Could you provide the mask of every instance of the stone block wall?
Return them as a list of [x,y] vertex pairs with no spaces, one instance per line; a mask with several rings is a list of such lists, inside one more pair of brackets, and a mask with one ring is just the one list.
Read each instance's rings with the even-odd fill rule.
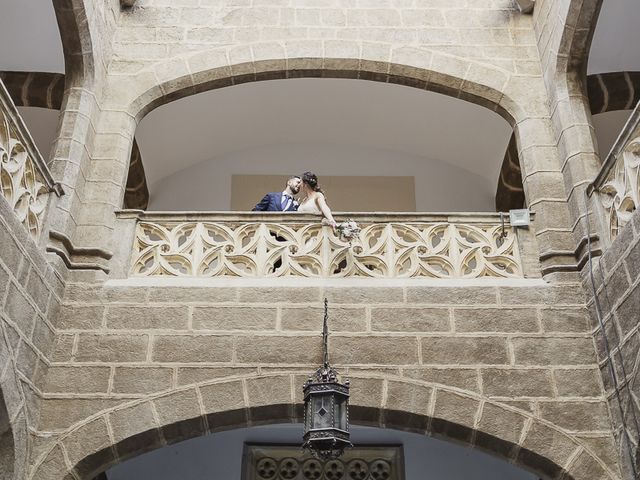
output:
[[[5,403],[7,418],[0,418],[0,424],[6,422],[10,425],[14,452],[9,454],[0,453],[2,459],[14,457],[15,464],[5,466],[12,469],[15,479],[25,479],[31,441],[28,437],[28,430],[37,428],[43,379],[49,364],[49,357],[55,338],[54,321],[61,302],[64,286],[63,280],[49,264],[29,233],[19,221],[4,198],[0,196],[0,404]],[[7,449],[8,437],[4,437],[0,449]]]
[[[596,258],[594,266],[594,277],[604,328],[604,332],[597,319],[595,298],[591,293],[588,304],[594,328],[599,361],[617,437],[620,459],[628,478],[632,478],[631,462],[635,463],[636,471],[640,471],[638,448],[640,420],[640,321],[640,214],[636,212],[601,258]],[[592,293],[592,286],[587,265],[583,272],[585,291]],[[613,364],[618,383],[617,391],[614,387],[613,376],[610,369],[610,360]],[[623,415],[629,437],[623,432]],[[612,354],[608,359],[607,350]]]
[[[166,63],[169,57],[174,69],[184,63],[176,61],[178,57],[195,51],[230,45],[235,46],[237,56],[249,45],[264,42],[296,41],[304,51],[303,42],[326,41],[328,57],[333,49],[352,58],[356,55],[349,48],[357,41],[379,42],[396,46],[411,45],[436,49],[443,54],[476,59],[514,73],[529,74],[539,72],[538,54],[529,16],[522,16],[512,0],[495,0],[471,3],[466,0],[427,0],[420,2],[401,0],[378,1],[328,0],[310,3],[303,0],[262,0],[257,3],[246,0],[228,0],[217,2],[150,0],[138,0],[133,8],[123,13],[119,20],[114,49],[115,57],[111,66],[113,74],[131,75],[154,63]],[[160,77],[174,74],[168,66],[156,71]]]
[[[31,478],[91,478],[108,466],[149,449],[226,428],[301,419],[301,384],[320,361],[321,299],[326,295],[331,301],[331,358],[352,380],[352,419],[357,423],[422,432],[492,452],[549,478],[620,478],[606,394],[598,369],[606,366],[598,360],[580,283],[547,284],[540,280],[467,284],[391,282],[307,284],[228,282],[224,283],[113,281],[102,284],[85,283],[125,267],[109,262],[121,239],[113,211],[121,206],[136,123],[151,109],[181,96],[249,81],[300,76],[334,76],[393,82],[459,97],[492,108],[514,124],[528,206],[535,211],[543,274],[575,272],[580,241],[581,191],[594,160],[589,122],[574,107],[584,106],[581,90],[553,76],[572,39],[565,34],[578,2],[541,0],[535,18],[520,15],[511,0],[470,1],[456,0],[320,1],[311,6],[303,0],[230,0],[215,2],[184,0],[139,0],[134,8],[120,14],[116,0],[93,2],[70,0],[57,6],[58,17],[76,28],[75,37],[63,39],[69,65],[61,125],[50,166],[67,193],[50,212],[49,227],[72,240],[65,257],[80,269],[62,298],[63,283],[0,200],[1,389],[13,426],[19,478],[26,477],[26,462],[31,462]],[[609,333],[617,332],[618,368],[632,385],[639,335],[629,315],[636,311],[638,219],[602,260],[600,290],[607,303]],[[586,17],[597,2],[582,1]],[[576,282],[575,273],[552,278]]]
[[301,421],[301,383],[321,362],[322,297],[330,298],[330,360],[352,379],[353,422],[428,433],[487,450],[554,478],[563,470],[579,478],[618,478],[616,456],[581,284],[548,285],[539,280],[525,280],[521,287],[502,283],[473,286],[428,286],[398,282],[385,286],[359,282],[338,286],[251,285],[240,280],[212,287],[187,281],[173,287],[164,282],[138,284],[122,281],[103,284],[69,283],[60,313],[56,346],[44,389],[39,435],[52,438],[34,461],[38,478],[59,478],[72,469],[87,479],[105,467],[142,451],[210,431],[278,421]]
[[82,212],[68,208],[79,226],[72,239],[80,246],[115,251],[113,210],[121,207],[129,155],[136,123],[155,107],[186,95],[250,81],[310,76],[342,77],[391,82],[442,93],[477,103],[501,114],[515,126],[525,179],[527,200],[542,228],[537,232],[546,275],[575,269],[574,243],[571,237],[571,220],[566,204],[566,192],[549,123],[550,115],[532,17],[521,14],[513,0],[495,0],[471,4],[466,0],[429,0],[418,3],[400,0],[364,2],[329,0],[311,5],[302,0],[282,1],[278,0],[209,2],[141,0],[118,16],[112,56],[100,99],[101,117],[95,127],[96,146],[86,148],[92,159],[86,190],[92,193],[81,205]]

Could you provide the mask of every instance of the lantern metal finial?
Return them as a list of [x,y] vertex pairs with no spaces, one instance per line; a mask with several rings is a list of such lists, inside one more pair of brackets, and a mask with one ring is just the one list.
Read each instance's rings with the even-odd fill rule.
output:
[[314,457],[324,460],[334,459],[342,455],[344,449],[351,446],[348,419],[349,380],[341,384],[338,372],[330,366],[328,356],[328,301],[325,297],[324,302],[323,344],[323,365],[311,375],[303,387],[305,407],[304,422],[303,449],[308,449]]

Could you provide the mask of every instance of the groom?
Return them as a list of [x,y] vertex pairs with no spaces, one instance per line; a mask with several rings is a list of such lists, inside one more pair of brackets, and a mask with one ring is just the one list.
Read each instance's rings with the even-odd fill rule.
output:
[[298,176],[291,176],[287,181],[285,191],[279,192],[267,193],[262,199],[251,211],[282,211],[287,212],[296,211],[298,208],[298,203],[293,197],[299,192],[301,184],[301,178]]

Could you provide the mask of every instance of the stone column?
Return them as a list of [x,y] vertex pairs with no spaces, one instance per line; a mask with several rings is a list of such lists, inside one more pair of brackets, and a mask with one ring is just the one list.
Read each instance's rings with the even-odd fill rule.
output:
[[111,55],[111,44],[119,8],[107,2],[90,2],[86,0],[62,0],[53,2],[64,48],[65,58],[65,93],[61,111],[58,137],[52,150],[50,165],[53,177],[63,185],[65,194],[50,212],[48,220],[49,237],[47,250],[58,255],[70,270],[105,272],[110,254],[100,243],[92,243],[85,231],[87,208],[93,208],[91,199],[93,194],[89,170],[93,160],[94,143],[98,120],[101,114],[101,90],[105,82],[107,66]]
[[89,245],[103,253],[105,272],[109,273],[112,268],[111,262],[114,251],[117,251],[122,238],[118,235],[114,211],[123,208],[123,203],[130,156],[136,125],[135,119],[124,111],[104,110],[99,117],[90,151],[91,163],[87,171],[82,206],[77,218],[76,230],[74,238],[81,245]]
[[504,93],[521,99],[528,111],[515,121],[514,129],[522,173],[523,184],[527,206],[536,214],[536,229],[542,273],[547,279],[573,281],[577,280],[572,232],[572,221],[567,201],[567,197],[558,148],[556,144],[549,112],[547,95],[542,77],[512,77]]
[[599,253],[596,222],[592,220],[591,226],[587,228],[585,217],[590,206],[586,204],[584,191],[598,173],[600,163],[597,152],[588,99],[586,93],[586,61],[590,44],[590,39],[602,0],[563,0],[559,1],[541,0],[537,2],[534,19],[545,83],[550,101],[552,128],[552,141],[557,147],[566,195],[566,201],[569,208],[576,272],[583,267],[586,260],[587,230],[591,230],[592,252]]

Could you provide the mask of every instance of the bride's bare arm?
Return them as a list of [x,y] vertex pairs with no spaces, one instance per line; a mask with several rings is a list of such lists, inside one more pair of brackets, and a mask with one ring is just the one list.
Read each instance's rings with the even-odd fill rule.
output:
[[317,198],[317,203],[320,210],[323,216],[332,227],[336,227],[336,223],[332,215],[331,210],[327,204],[324,196],[322,193],[318,193]]

